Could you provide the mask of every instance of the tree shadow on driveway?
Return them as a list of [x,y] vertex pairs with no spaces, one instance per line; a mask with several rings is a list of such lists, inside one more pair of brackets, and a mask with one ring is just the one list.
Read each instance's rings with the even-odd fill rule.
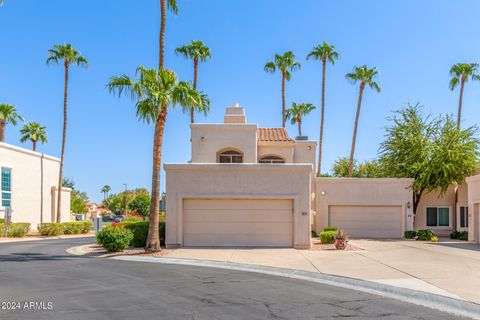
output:
[[52,261],[71,260],[77,258],[85,258],[81,256],[63,255],[52,255],[48,254],[36,253],[23,252],[21,253],[11,253],[7,255],[0,255],[0,262],[19,262],[42,261]]
[[480,252],[480,245],[476,243],[462,242],[439,242],[437,243],[431,243],[432,245],[439,246],[449,247],[451,248],[467,250]]

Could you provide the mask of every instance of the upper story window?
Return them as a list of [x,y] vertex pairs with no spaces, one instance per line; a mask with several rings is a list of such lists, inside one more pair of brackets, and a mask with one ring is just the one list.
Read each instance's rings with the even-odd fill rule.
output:
[[217,161],[219,163],[243,163],[243,155],[241,152],[234,150],[227,150],[218,154]]
[[10,207],[11,205],[11,169],[9,168],[2,167],[1,170],[1,205],[4,207]]
[[284,159],[278,156],[265,156],[258,160],[259,163],[268,164],[281,163],[285,163]]

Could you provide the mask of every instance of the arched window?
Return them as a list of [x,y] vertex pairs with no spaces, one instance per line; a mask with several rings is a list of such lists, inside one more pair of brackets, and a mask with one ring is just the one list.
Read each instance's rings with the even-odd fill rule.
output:
[[217,161],[219,163],[243,163],[243,155],[241,152],[234,150],[226,150],[219,153],[218,152]]
[[282,158],[278,156],[271,155],[269,156],[265,156],[259,159],[259,163],[269,164],[278,163],[285,163],[285,160]]

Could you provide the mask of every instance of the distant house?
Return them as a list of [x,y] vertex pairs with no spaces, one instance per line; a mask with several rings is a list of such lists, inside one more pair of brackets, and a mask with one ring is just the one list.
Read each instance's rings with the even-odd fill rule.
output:
[[166,178],[166,245],[170,247],[187,246],[255,246],[309,248],[311,244],[310,230],[322,231],[324,227],[333,225],[345,229],[350,237],[367,238],[402,238],[405,230],[429,228],[444,236],[453,230],[469,230],[470,239],[479,241],[480,176],[467,178],[467,184],[458,187],[457,199],[454,185],[443,198],[436,193],[425,194],[414,217],[412,205],[412,192],[408,189],[413,179],[329,178],[315,178],[316,141],[291,139],[284,128],[260,128],[255,124],[247,123],[244,109],[237,104],[226,108],[224,123],[210,124],[191,124],[191,162],[180,164],[165,164]]
[[[23,148],[0,142],[1,195],[0,216],[3,219],[5,207],[11,207],[12,211],[12,222],[27,222],[31,223],[31,227],[34,231],[39,223],[56,222],[56,212],[57,190],[59,171],[60,159],[41,153],[28,150]],[[70,221],[70,188],[62,188],[62,213],[61,218],[62,222]]]

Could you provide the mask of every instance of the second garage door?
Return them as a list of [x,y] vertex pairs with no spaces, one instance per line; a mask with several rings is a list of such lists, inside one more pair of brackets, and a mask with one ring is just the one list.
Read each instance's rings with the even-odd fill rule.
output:
[[400,238],[402,235],[402,206],[355,206],[330,206],[329,211],[329,225],[344,229],[350,237],[365,238]]
[[183,245],[188,246],[255,246],[278,247],[293,247],[293,200],[228,199],[184,199],[183,204]]

